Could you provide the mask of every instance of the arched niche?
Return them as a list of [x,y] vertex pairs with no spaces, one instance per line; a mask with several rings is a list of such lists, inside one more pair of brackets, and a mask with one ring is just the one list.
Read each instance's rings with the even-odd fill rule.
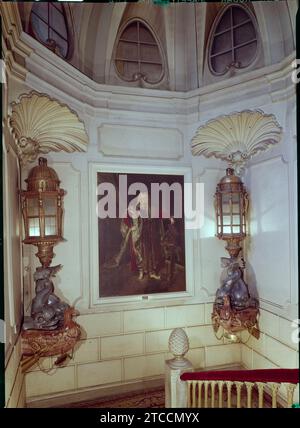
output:
[[[66,21],[67,28],[68,34],[68,45],[69,43],[68,52],[68,56],[65,60],[72,63],[75,52],[77,49],[77,43],[76,34],[74,28],[74,21],[72,9],[67,3],[62,3],[63,8]],[[31,35],[39,41],[36,37],[31,34],[30,28],[30,24],[32,8],[35,3],[29,2],[18,2],[18,7],[23,28],[24,32],[25,32]]]
[[[199,79],[203,85],[215,83],[228,78],[241,75],[253,70],[263,67],[265,65],[264,54],[264,45],[262,40],[259,22],[252,3],[243,4],[245,3],[230,3],[226,4],[222,3],[208,3],[206,10],[206,18],[205,27],[204,42],[202,47],[204,51],[203,58],[203,79]],[[211,49],[216,31],[222,19],[226,13],[230,8],[239,8],[245,11],[251,21],[252,24],[255,29],[257,41],[257,52],[252,62],[246,67],[239,68],[237,67],[228,67],[228,71],[219,75],[213,72],[209,64],[210,60]]]
[[[165,18],[163,8],[150,4],[126,4],[122,11],[116,6],[112,17],[106,53],[105,83],[126,86],[139,86],[162,89],[168,89],[168,66],[166,54]],[[116,72],[114,62],[114,53],[119,36],[126,24],[134,19],[138,19],[145,22],[154,34],[156,39],[160,45],[160,49],[163,56],[164,65],[165,69],[164,76],[160,82],[156,85],[149,85],[145,82],[141,85],[140,81],[136,82],[126,82],[120,78]]]

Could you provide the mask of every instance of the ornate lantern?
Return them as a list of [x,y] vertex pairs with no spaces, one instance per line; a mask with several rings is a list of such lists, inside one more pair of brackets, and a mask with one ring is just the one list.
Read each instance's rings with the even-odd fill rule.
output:
[[218,183],[215,195],[215,206],[217,226],[217,237],[227,242],[226,248],[229,254],[229,258],[221,258],[222,266],[224,269],[221,279],[221,286],[217,291],[212,316],[213,327],[216,333],[221,325],[224,330],[224,336],[234,341],[238,341],[237,332],[248,329],[249,333],[258,338],[259,332],[257,323],[258,309],[258,304],[257,300],[251,297],[247,285],[244,280],[243,276],[243,272],[245,265],[243,258],[238,259],[241,251],[241,241],[245,239],[246,235],[246,220],[248,205],[248,195],[240,178],[234,174],[234,169],[227,167],[226,174]]
[[47,159],[40,157],[38,166],[34,167],[30,172],[28,177],[25,181],[27,182],[27,191],[21,191],[22,203],[22,210],[24,222],[25,236],[24,243],[36,245],[38,249],[37,255],[43,267],[49,267],[54,256],[53,249],[54,245],[63,240],[62,233],[62,221],[63,211],[62,204],[65,191],[59,187],[60,181],[54,169],[47,166]]
[[246,219],[248,204],[247,193],[241,180],[236,174],[242,173],[248,161],[253,157],[267,150],[280,142],[282,135],[282,130],[273,114],[266,114],[260,110],[244,110],[226,115],[221,115],[208,121],[198,128],[192,140],[192,154],[196,156],[214,157],[226,161],[229,167],[226,171],[226,176],[218,183],[215,196],[215,204],[217,224],[217,237],[226,241],[226,248],[229,253],[229,258],[222,257],[221,262],[224,270],[221,276],[221,283],[216,295],[212,316],[212,321],[215,333],[221,325],[224,330],[224,334],[232,340],[238,340],[236,332],[246,329],[258,339],[259,333],[257,321],[258,311],[258,301],[250,296],[248,287],[243,278],[245,263],[242,257],[239,257],[241,252],[241,242],[246,238]]
[[68,352],[73,349],[81,334],[80,327],[72,318],[76,313],[74,309],[54,294],[54,285],[51,278],[61,269],[62,265],[50,266],[54,256],[53,249],[54,245],[64,240],[62,236],[62,222],[63,210],[62,205],[65,191],[59,187],[60,181],[54,169],[49,167],[45,158],[40,157],[38,165],[31,170],[27,179],[27,191],[21,191],[25,236],[24,243],[36,245],[38,249],[37,256],[43,266],[37,268],[33,276],[36,284],[35,289],[35,296],[32,301],[30,317],[25,315],[21,334],[23,358],[21,362],[22,372],[26,371],[42,357],[58,356],[55,365],[61,365],[69,356]]
[[227,242],[226,250],[228,251],[231,257],[238,257],[241,249],[240,243],[246,236],[246,217],[248,206],[248,195],[240,178],[234,174],[234,170],[231,168],[227,168],[226,174],[217,185],[215,197],[215,205],[217,225],[217,237]]

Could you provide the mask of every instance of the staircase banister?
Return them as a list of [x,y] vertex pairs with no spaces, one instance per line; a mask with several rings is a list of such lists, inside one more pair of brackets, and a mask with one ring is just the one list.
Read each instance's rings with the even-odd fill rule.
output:
[[267,383],[269,382],[299,384],[299,369],[287,369],[279,368],[275,369],[231,370],[218,370],[194,372],[188,372],[181,374],[180,379],[183,381],[218,381],[225,380],[229,381],[254,382],[263,382]]

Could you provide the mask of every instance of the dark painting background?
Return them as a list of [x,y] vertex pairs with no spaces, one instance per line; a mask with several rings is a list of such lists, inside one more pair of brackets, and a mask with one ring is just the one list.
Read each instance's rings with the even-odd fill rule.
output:
[[[130,248],[128,245],[119,266],[111,267],[110,264],[115,255],[119,252],[123,239],[120,229],[122,219],[115,219],[107,218],[98,220],[99,256],[99,293],[100,297],[108,297],[184,291],[186,290],[185,266],[185,249],[184,226],[184,218],[175,218],[175,225],[178,235],[177,241],[178,245],[178,249],[173,271],[172,279],[168,278],[168,262],[164,259],[159,273],[160,279],[151,278],[147,274],[140,280],[138,272],[132,270]],[[139,182],[144,183],[147,187],[150,196],[151,183],[161,183],[165,182],[170,185],[175,182],[181,184],[182,188],[182,208],[183,206],[184,195],[183,188],[184,180],[182,175],[165,175],[143,174],[127,174],[127,179],[128,187],[135,182]],[[105,182],[113,183],[117,191],[117,215],[118,213],[118,193],[119,173],[99,173],[97,174],[98,184]],[[163,229],[166,231],[170,223],[170,219],[154,219],[155,228],[159,226],[159,222],[163,221]],[[171,216],[173,213],[173,207],[174,203],[173,192],[171,192]],[[136,196],[128,196],[128,203]]]

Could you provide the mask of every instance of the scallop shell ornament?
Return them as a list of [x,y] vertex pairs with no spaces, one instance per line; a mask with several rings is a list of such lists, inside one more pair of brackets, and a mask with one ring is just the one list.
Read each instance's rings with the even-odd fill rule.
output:
[[176,359],[183,359],[184,355],[188,352],[189,348],[189,340],[187,335],[183,329],[181,328],[175,328],[171,333],[169,339],[169,349]]
[[51,151],[57,152],[64,151],[69,153],[77,151],[81,152],[87,150],[88,138],[84,124],[79,118],[77,114],[66,105],[56,100],[51,98],[47,95],[32,91],[31,93],[22,95],[17,102],[12,103],[11,108],[11,113],[8,119],[9,126],[16,145],[16,150],[22,165],[35,161],[39,154],[45,154]]
[[208,158],[213,157],[227,161],[229,165],[238,174],[243,170],[247,161],[260,152],[265,151],[276,144],[280,142],[282,135],[282,130],[273,114],[266,114],[260,110],[244,110],[244,111],[232,113],[228,115],[223,115],[209,121],[198,128],[192,140],[191,145],[192,154],[196,156],[202,155]]

